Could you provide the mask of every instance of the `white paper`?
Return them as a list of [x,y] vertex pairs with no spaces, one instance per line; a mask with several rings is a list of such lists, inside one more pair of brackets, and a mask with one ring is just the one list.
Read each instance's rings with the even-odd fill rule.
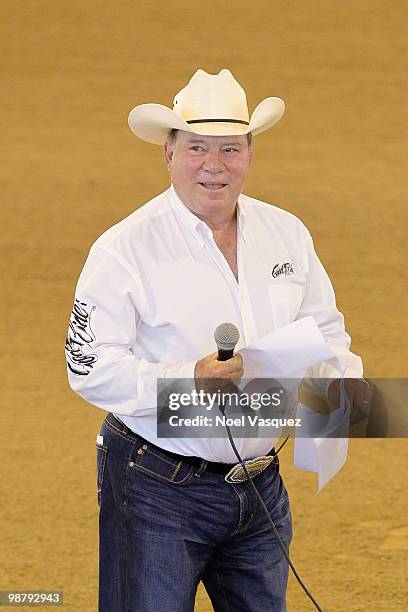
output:
[[271,377],[286,378],[303,378],[304,372],[309,366],[336,357],[326,342],[313,317],[309,316],[298,320],[273,332],[257,340],[239,351],[243,358],[245,378],[266,378]]
[[[296,390],[287,380],[284,385],[287,391],[295,393],[307,368],[314,364],[331,359],[333,366],[338,369],[340,379],[344,373],[334,352],[326,342],[313,317],[305,317],[279,329],[257,340],[239,351],[243,358],[244,364],[245,379],[255,378],[291,378]],[[297,407],[297,417],[302,419],[302,437],[295,436],[294,460],[295,466],[318,474],[318,493],[329,482],[345,463],[348,449],[348,418],[343,385],[341,383],[340,407],[325,417],[301,403]],[[319,432],[319,437],[313,437],[313,431]],[[307,428],[311,437],[305,437]]]
[[[343,385],[341,385],[340,402],[340,407],[328,415],[321,415],[300,402],[297,411],[297,417],[302,419],[301,437],[295,435],[294,463],[296,467],[318,473],[318,479],[317,492],[320,492],[323,488],[338,472],[346,461],[348,449],[348,433],[349,411]],[[319,432],[319,437],[313,437],[313,432]],[[308,433],[312,437],[303,437]]]

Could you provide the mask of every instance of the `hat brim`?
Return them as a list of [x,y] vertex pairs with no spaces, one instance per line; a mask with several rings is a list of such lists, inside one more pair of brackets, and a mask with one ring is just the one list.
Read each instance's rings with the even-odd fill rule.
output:
[[237,123],[215,122],[189,124],[174,111],[166,106],[152,103],[139,105],[132,109],[128,118],[128,123],[131,130],[136,136],[150,143],[162,145],[166,140],[170,129],[177,129],[202,135],[217,136],[243,135],[251,131],[255,135],[268,129],[280,120],[285,110],[285,105],[282,99],[275,97],[270,97],[262,101],[255,109],[250,119],[249,125]]

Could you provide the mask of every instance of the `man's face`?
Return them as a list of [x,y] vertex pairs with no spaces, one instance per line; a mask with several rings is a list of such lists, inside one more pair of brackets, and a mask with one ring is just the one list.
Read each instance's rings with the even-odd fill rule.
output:
[[246,135],[232,136],[202,136],[183,131],[178,131],[176,142],[173,148],[166,141],[165,148],[165,158],[175,190],[184,203],[191,210],[199,216],[207,217],[222,211],[233,210],[244,185],[251,161],[251,156]]

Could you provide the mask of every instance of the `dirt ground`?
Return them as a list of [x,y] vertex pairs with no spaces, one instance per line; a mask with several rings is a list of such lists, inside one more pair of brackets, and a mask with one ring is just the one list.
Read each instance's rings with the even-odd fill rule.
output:
[[[1,476],[0,481],[0,589],[64,590],[66,611],[96,611],[97,602],[98,525],[95,480],[95,437],[105,413],[81,400],[68,388],[63,348],[75,285],[91,244],[102,232],[169,185],[160,149],[134,138],[127,126],[128,111],[139,102],[158,102],[171,106],[173,97],[199,66],[214,73],[228,66],[247,91],[250,110],[264,97],[277,95],[286,101],[286,114],[276,127],[255,139],[255,160],[245,192],[298,214],[311,231],[317,251],[331,277],[353,342],[352,349],[363,357],[367,377],[405,377],[407,372],[406,313],[406,211],[408,3],[394,0],[308,2],[273,0],[194,3],[182,1],[148,3],[64,0],[2,1],[0,8],[0,55],[3,83],[0,105],[3,147],[0,175],[3,224],[0,265],[7,285],[3,300],[2,403],[0,415]],[[314,475],[293,468],[293,447],[285,447],[281,469],[291,498],[294,532],[292,557],[301,575],[327,612],[362,611],[401,612],[408,607],[407,440],[351,440],[348,462],[335,479],[317,496]],[[301,612],[314,609],[291,576],[288,593],[288,611]],[[196,612],[210,612],[211,606],[201,587],[197,597]]]

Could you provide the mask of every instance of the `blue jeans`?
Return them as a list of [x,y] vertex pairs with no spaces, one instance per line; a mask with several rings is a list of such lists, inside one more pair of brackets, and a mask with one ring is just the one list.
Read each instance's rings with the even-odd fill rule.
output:
[[[103,437],[103,446],[97,446],[97,475],[99,514],[99,612],[193,612],[197,587],[201,579],[216,612],[285,612],[288,565],[264,512],[247,483],[230,484],[225,481],[223,475],[207,471],[205,460],[199,467],[175,460],[124,427],[109,413],[102,424],[100,433]],[[253,479],[287,548],[292,538],[292,526],[288,495],[279,472],[279,462],[276,456],[270,466]]]

